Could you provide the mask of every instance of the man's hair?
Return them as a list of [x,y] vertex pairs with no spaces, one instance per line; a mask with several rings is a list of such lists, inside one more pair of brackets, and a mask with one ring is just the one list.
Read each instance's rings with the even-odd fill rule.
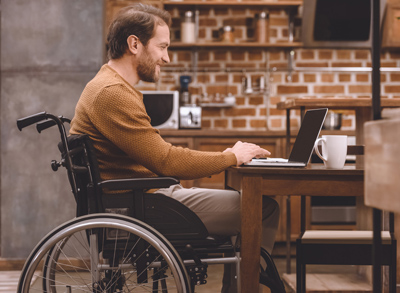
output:
[[137,3],[121,9],[116,16],[109,28],[107,37],[108,55],[108,59],[118,59],[122,57],[128,49],[127,38],[131,35],[137,36],[141,43],[146,46],[149,40],[154,36],[156,27],[158,25],[167,25],[169,28],[171,24],[171,17],[168,12],[157,8],[156,7],[140,3]]

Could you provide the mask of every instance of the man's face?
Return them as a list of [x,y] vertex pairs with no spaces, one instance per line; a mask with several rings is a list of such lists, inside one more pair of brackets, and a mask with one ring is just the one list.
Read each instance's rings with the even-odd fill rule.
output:
[[169,29],[167,25],[157,25],[154,37],[150,39],[146,47],[144,47],[138,62],[137,70],[140,80],[148,82],[154,82],[158,81],[160,74],[160,68],[163,64],[171,62],[168,55],[167,49],[170,43],[170,34]]

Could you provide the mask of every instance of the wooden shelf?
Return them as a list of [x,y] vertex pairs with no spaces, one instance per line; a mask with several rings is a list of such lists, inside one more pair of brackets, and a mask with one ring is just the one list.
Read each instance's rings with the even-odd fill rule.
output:
[[297,48],[302,47],[302,42],[290,42],[268,43],[248,42],[232,43],[216,42],[192,43],[172,42],[169,49],[179,49],[202,48],[236,48],[240,49],[247,48]]
[[228,6],[232,7],[235,6],[240,7],[244,6],[249,7],[261,7],[259,6],[265,7],[281,9],[282,8],[297,8],[304,3],[301,1],[279,1],[275,2],[269,1],[217,1],[213,0],[203,1],[184,1],[180,0],[176,1],[170,1],[163,1],[164,7],[173,6],[186,6],[184,7],[190,6],[207,7]]

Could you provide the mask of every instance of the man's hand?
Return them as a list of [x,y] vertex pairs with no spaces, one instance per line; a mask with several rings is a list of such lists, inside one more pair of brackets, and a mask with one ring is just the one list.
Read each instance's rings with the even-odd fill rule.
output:
[[253,158],[260,158],[268,156],[272,154],[268,151],[262,148],[257,145],[250,143],[244,143],[240,141],[239,141],[231,148],[227,148],[224,152],[228,151],[234,153],[237,159],[237,166],[239,166],[243,164],[244,163],[250,162]]

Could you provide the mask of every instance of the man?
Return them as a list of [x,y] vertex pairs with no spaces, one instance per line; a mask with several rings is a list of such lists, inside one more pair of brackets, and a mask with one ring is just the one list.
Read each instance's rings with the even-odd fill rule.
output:
[[[108,53],[109,61],[88,84],[84,90],[76,107],[75,115],[71,124],[70,134],[88,134],[93,142],[98,159],[102,179],[167,176],[183,179],[195,179],[219,173],[231,166],[240,165],[256,157],[265,157],[271,154],[267,151],[254,144],[239,142],[222,152],[202,152],[173,146],[162,139],[158,131],[152,127],[143,102],[142,94],[133,87],[140,81],[154,82],[159,79],[161,66],[170,61],[167,50],[170,43],[169,27],[172,20],[167,12],[142,4],[136,4],[121,10],[109,28],[108,41]],[[198,188],[186,189],[178,185],[165,189],[161,189],[156,192],[173,197],[189,207],[202,219],[210,234],[215,235],[237,235],[240,231],[240,194],[235,191],[202,189]],[[271,253],[278,223],[279,211],[277,203],[268,197],[263,200],[263,235],[262,246]],[[227,273],[224,277],[223,292],[235,292],[233,278]]]

